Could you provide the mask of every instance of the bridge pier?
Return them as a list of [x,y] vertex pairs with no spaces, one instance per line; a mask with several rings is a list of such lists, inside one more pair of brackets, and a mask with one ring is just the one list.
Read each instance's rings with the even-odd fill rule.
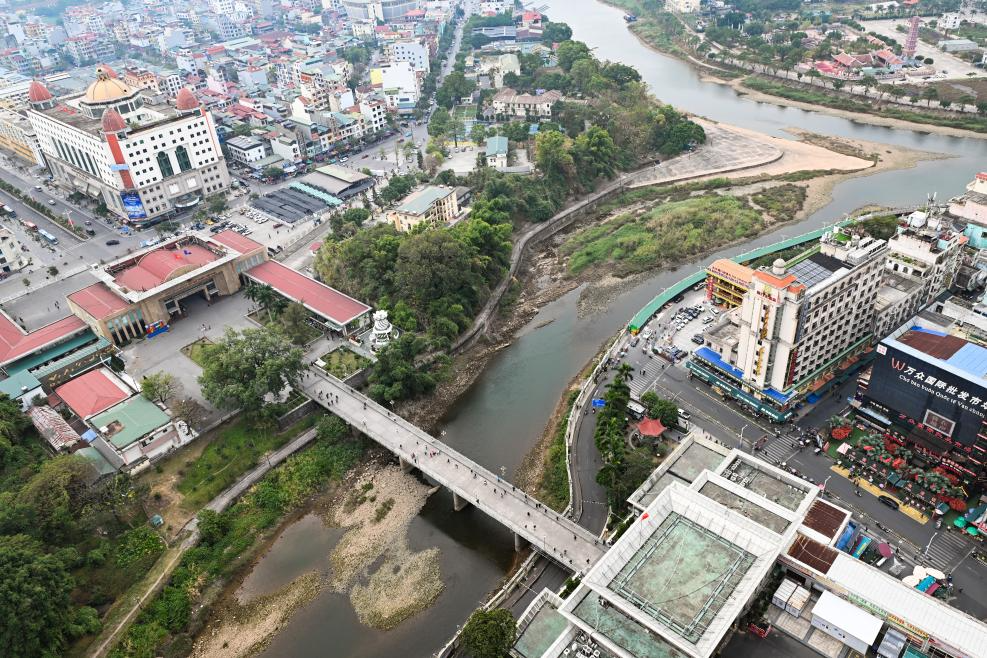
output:
[[513,533],[514,541],[514,547],[516,552],[519,552],[523,551],[527,544],[527,541],[518,533]]
[[401,468],[404,473],[409,473],[415,467],[413,463],[408,461],[401,457],[399,457],[399,464]]
[[454,511],[458,512],[463,510],[469,503],[466,499],[462,498],[454,492],[453,495],[453,503]]

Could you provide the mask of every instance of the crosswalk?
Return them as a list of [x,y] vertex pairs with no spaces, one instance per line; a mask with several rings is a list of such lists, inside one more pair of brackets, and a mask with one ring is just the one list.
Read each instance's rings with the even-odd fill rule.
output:
[[786,462],[793,454],[797,452],[797,448],[793,448],[791,444],[792,440],[783,436],[779,438],[772,438],[763,449],[757,452],[756,456],[772,464]]
[[[628,382],[632,399],[638,400],[647,390],[653,390],[655,381],[662,373],[665,368],[675,367],[664,359],[656,356],[645,362],[643,366],[638,365],[633,373],[633,378]],[[641,372],[643,367],[644,373]]]
[[921,561],[922,563],[947,572],[954,568],[960,561],[972,548],[972,544],[959,533],[954,531],[948,531],[944,529],[939,531],[929,546],[928,552]]

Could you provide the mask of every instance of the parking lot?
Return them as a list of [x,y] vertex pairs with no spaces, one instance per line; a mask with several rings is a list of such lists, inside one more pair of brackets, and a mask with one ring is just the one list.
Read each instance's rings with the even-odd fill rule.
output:
[[700,338],[704,330],[715,320],[719,312],[705,297],[705,291],[701,289],[692,289],[684,294],[681,301],[670,305],[659,313],[641,329],[639,336],[654,354],[663,354],[668,358],[680,362],[695,349],[702,344]]

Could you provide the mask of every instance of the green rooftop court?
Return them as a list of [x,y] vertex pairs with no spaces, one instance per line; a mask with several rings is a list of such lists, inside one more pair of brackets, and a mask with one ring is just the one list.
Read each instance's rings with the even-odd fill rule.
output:
[[624,566],[610,584],[610,589],[693,644],[699,640],[754,562],[755,556],[682,515],[674,513],[663,520],[658,529]]
[[513,648],[515,653],[521,658],[540,658],[562,634],[569,622],[559,613],[556,606],[551,602],[545,601],[537,610],[530,619],[520,625],[518,638]]
[[[93,417],[90,421],[93,426],[100,429],[101,433],[118,449],[122,449],[152,432],[168,424],[171,420],[167,414],[154,404],[142,396],[138,395],[128,399]],[[106,428],[105,433],[101,428]]]
[[[685,658],[686,654],[681,652],[632,618],[613,606],[601,604],[601,598],[592,590],[582,587],[582,594],[573,611],[574,616],[592,628],[595,636],[601,636],[629,654],[639,658]],[[601,657],[609,655],[601,653]]]

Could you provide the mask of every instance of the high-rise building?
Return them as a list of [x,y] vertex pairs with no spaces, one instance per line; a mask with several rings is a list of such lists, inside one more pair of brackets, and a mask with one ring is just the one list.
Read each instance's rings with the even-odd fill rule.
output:
[[348,17],[352,20],[364,20],[375,21],[380,20],[386,22],[402,18],[409,12],[420,8],[420,0],[341,0]]
[[752,271],[750,289],[745,293],[739,307],[723,316],[706,334],[707,345],[697,350],[688,366],[695,376],[728,391],[748,405],[778,421],[789,419],[796,404],[828,382],[827,376],[837,366],[869,346],[872,338],[876,297],[882,279],[888,247],[885,241],[849,233],[838,229],[822,237],[818,245],[790,263],[778,259],[770,269]]
[[38,82],[27,113],[54,179],[62,187],[101,199],[108,209],[134,225],[153,223],[195,206],[210,195],[222,192],[229,187],[230,179],[212,118],[188,88],[180,90],[173,104],[153,102],[121,80],[108,68],[98,67],[94,81],[84,93],[57,100]]

